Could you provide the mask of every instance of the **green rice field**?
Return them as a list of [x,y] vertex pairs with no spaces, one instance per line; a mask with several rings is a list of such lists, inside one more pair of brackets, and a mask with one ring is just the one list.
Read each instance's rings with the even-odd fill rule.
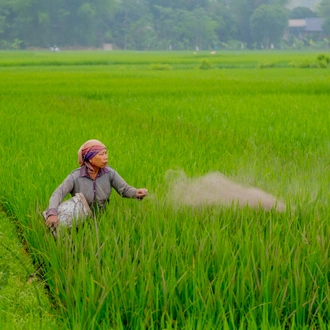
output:
[[[0,327],[4,329],[292,329],[327,329],[330,321],[330,211],[329,176],[330,134],[330,67],[307,67],[298,63],[314,63],[319,53],[267,52],[171,53],[74,51],[57,53],[42,51],[25,52],[0,52],[0,204],[3,211],[0,215],[0,237],[3,256],[0,263]],[[76,231],[63,231],[56,241],[46,228],[41,213],[46,209],[51,194],[70,172],[78,167],[77,150],[88,139],[98,139],[108,146],[109,163],[131,186],[148,188],[149,196],[142,201],[121,198],[114,192],[107,211],[88,221]],[[183,196],[175,194],[175,187],[182,176],[187,181],[204,177],[210,173],[218,173],[243,186],[258,188],[276,197],[287,205],[284,212],[231,204],[199,202],[208,186],[200,184],[195,204],[184,205],[180,202]],[[14,265],[15,257],[6,249],[13,241],[21,245],[14,254],[29,259],[24,269]],[[30,285],[28,273],[41,266],[37,275]]]

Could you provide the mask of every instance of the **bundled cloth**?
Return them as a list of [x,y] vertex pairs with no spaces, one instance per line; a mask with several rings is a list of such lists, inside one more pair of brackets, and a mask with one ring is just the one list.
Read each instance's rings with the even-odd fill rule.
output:
[[[61,203],[58,208],[58,218],[59,222],[57,227],[62,227],[60,226],[71,228],[74,223],[78,227],[79,222],[83,222],[87,217],[93,217],[92,212],[83,194],[81,193],[76,193],[73,197],[64,202]],[[58,228],[51,227],[52,235],[56,235]],[[46,212],[43,212],[43,215],[46,221],[47,217]]]

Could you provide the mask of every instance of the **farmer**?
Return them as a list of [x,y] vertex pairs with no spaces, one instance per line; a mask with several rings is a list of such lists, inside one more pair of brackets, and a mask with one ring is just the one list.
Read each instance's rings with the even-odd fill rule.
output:
[[106,146],[98,140],[89,140],[82,145],[78,152],[78,161],[80,167],[72,172],[53,193],[50,199],[48,208],[45,212],[46,224],[49,227],[56,227],[59,221],[58,216],[58,207],[69,192],[73,196],[77,193],[82,193],[88,204],[92,210],[104,209],[108,203],[113,187],[121,197],[143,199],[148,193],[147,189],[143,188],[137,189],[128,185],[115,170],[107,166],[108,158]]

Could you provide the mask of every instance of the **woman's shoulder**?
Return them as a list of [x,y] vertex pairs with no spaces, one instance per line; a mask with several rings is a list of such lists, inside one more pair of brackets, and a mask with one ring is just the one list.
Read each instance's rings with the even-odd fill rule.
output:
[[106,167],[102,169],[102,170],[104,174],[108,173],[112,174],[115,173],[115,170],[109,166],[106,166]]
[[104,175],[110,177],[108,178],[113,178],[117,173],[117,171],[111,167],[109,166],[104,167],[106,168],[101,169],[101,176],[103,176]]
[[73,170],[69,175],[69,176],[73,176],[75,179],[75,177],[79,177],[81,173],[81,168],[77,168]]

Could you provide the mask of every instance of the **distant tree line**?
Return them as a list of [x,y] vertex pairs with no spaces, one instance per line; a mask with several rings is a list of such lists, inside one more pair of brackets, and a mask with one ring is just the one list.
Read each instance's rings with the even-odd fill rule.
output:
[[[0,0],[0,48],[49,47],[55,45],[77,47],[99,47],[104,43],[110,43],[119,49],[155,50],[214,49],[240,47],[247,47],[254,48],[261,44],[267,48],[272,44],[278,44],[283,36],[289,17],[296,18],[303,16],[312,17],[318,15],[307,8],[301,7],[290,12],[285,6],[289,1],[285,0]],[[330,33],[330,0],[322,0],[319,13],[325,17],[324,29]]]

